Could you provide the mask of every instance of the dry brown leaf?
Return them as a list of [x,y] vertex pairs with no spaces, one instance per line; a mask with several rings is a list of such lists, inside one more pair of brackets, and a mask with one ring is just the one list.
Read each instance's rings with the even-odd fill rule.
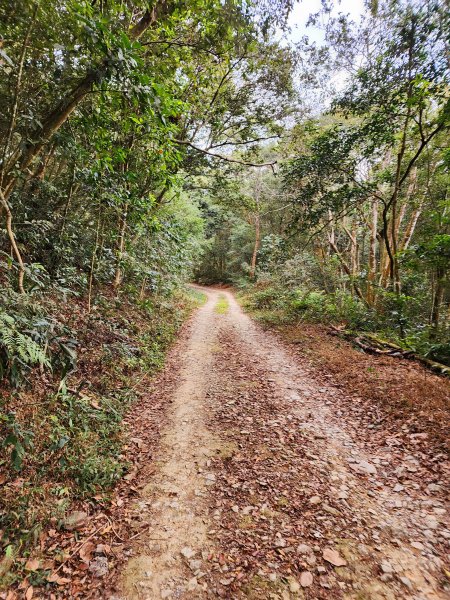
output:
[[48,576],[47,581],[51,583],[55,583],[59,585],[64,585],[68,583],[70,583],[70,579],[61,577],[61,576],[54,572]]
[[26,600],[31,600],[33,597],[34,591],[33,586],[30,585],[27,590],[25,596]]
[[95,544],[92,542],[87,542],[87,543],[83,545],[80,549],[79,554],[80,558],[85,562],[89,562],[92,558],[92,554],[93,554],[95,548]]
[[40,563],[41,562],[37,559],[31,559],[27,561],[25,565],[25,570],[30,571],[36,571],[38,568],[39,570]]

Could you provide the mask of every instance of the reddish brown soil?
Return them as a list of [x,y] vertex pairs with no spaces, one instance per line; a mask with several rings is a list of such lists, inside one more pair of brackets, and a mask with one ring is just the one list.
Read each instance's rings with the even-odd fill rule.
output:
[[[129,474],[115,490],[111,501],[91,508],[89,525],[79,531],[60,573],[64,581],[39,598],[108,598],[112,600],[204,599],[213,598],[268,600],[444,600],[449,592],[446,487],[448,483],[448,464],[443,448],[447,382],[410,362],[362,355],[345,342],[331,338],[320,328],[283,329],[279,335],[264,330],[245,315],[227,290],[206,290],[209,299],[184,329],[161,374],[150,384],[136,380],[142,397],[127,417],[130,441],[124,452],[131,465]],[[91,567],[98,557],[106,558],[107,572],[96,575]],[[221,295],[229,299],[227,314],[214,308]],[[434,410],[423,404],[431,393]]]
[[[277,328],[283,339],[294,345],[297,356],[315,373],[319,367],[323,375],[333,382],[333,385],[344,390],[346,394],[356,398],[353,408],[366,422],[371,420],[375,435],[378,431],[382,435],[407,429],[410,434],[427,433],[426,451],[434,453],[450,449],[450,378],[437,375],[415,361],[394,357],[370,355],[356,348],[349,342],[338,338],[322,326],[301,324],[281,327]],[[412,437],[414,449],[426,435]]]

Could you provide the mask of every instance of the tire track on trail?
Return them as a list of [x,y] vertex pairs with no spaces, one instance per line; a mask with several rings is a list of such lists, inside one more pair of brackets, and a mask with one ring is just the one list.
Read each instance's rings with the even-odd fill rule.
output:
[[162,435],[160,448],[156,462],[156,474],[143,490],[137,506],[141,521],[148,521],[148,530],[135,545],[134,553],[136,557],[129,560],[123,579],[123,590],[127,599],[184,597],[195,598],[202,596],[201,567],[208,546],[206,497],[208,485],[213,484],[214,476],[208,469],[210,458],[214,452],[214,440],[206,425],[208,413],[205,401],[217,331],[214,308],[217,294],[210,291],[207,303],[199,309],[192,321],[189,338],[179,349],[181,365],[166,428]]
[[448,538],[443,484],[426,487],[426,493],[397,477],[398,467],[387,446],[368,450],[363,438],[370,435],[350,413],[345,416],[336,409],[344,402],[354,402],[317,373],[311,374],[275,335],[262,329],[243,313],[230,292],[207,289],[208,301],[193,317],[188,332],[173,349],[179,360],[179,372],[168,396],[170,407],[154,469],[134,508],[145,528],[133,543],[132,556],[123,574],[121,599],[139,600],[216,598],[266,600],[322,599],[327,600],[440,600],[445,598],[445,555]]

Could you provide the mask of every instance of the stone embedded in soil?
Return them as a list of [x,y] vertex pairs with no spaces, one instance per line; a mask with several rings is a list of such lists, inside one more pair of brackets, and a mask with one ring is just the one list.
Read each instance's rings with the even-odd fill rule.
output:
[[293,577],[289,577],[288,581],[289,583],[289,588],[291,593],[296,594],[300,591],[300,585],[297,580]]
[[300,584],[303,588],[311,586],[313,582],[313,576],[309,571],[305,571],[301,573],[300,580]]
[[361,474],[370,475],[374,475],[378,472],[375,466],[367,461],[363,460],[362,461],[355,463],[350,463],[349,466],[355,471]]
[[308,554],[312,552],[312,547],[306,544],[299,544],[299,545],[297,548],[297,553],[300,554]]
[[102,577],[108,574],[109,569],[108,564],[108,558],[101,556],[96,556],[89,564],[89,571],[96,577]]
[[411,582],[409,579],[409,578],[403,576],[399,578],[402,583],[409,589],[413,589],[411,588],[413,587]]
[[380,566],[381,569],[383,573],[389,573],[389,574],[393,573],[394,570],[392,566],[389,562],[385,561],[383,561]]
[[85,512],[79,511],[75,511],[71,513],[64,519],[63,524],[64,529],[70,531],[79,529],[85,525],[89,515]]
[[324,560],[325,560],[334,566],[338,567],[341,566],[346,566],[347,564],[346,560],[342,557],[340,555],[337,551],[329,548],[325,548],[323,552],[323,556]]
[[188,560],[194,557],[196,553],[193,549],[188,547],[185,547],[181,550],[181,554]]
[[322,499],[318,496],[313,496],[309,499],[309,503],[313,505],[316,505],[321,503],[322,501]]

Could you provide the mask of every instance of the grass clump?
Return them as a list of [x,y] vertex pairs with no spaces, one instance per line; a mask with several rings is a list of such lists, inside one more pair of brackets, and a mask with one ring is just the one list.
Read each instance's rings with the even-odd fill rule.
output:
[[227,298],[224,294],[220,294],[217,303],[215,307],[215,312],[218,314],[225,314],[228,312],[229,308],[229,302]]

